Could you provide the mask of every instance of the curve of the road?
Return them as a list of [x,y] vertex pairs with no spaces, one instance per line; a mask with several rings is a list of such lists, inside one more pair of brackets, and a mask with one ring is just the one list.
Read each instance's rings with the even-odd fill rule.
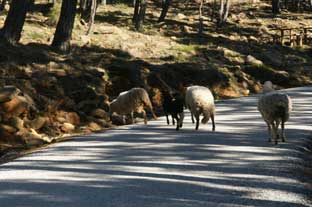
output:
[[312,87],[304,87],[286,90],[294,101],[294,109],[290,121],[286,124],[287,142],[276,145],[267,142],[267,132],[266,127],[256,108],[257,96],[253,96],[224,101],[217,103],[216,132],[212,132],[210,122],[206,125],[200,125],[199,131],[195,131],[188,113],[185,119],[183,130],[177,132],[173,126],[167,126],[164,117],[149,122],[147,126],[140,124],[121,127],[101,133],[80,137],[56,144],[46,149],[35,152],[0,166],[0,207],[7,207],[191,207],[245,207],[249,206],[262,207],[285,207],[312,206],[308,194],[311,190],[311,186],[304,185],[300,180],[300,150],[303,142],[311,135],[312,123]]

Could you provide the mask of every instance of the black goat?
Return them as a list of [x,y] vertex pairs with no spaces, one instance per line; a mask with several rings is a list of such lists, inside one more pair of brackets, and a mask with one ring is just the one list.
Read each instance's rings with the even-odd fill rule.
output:
[[164,93],[163,102],[163,109],[166,116],[168,126],[170,124],[169,120],[168,115],[171,115],[172,117],[172,124],[174,125],[176,119],[177,123],[176,130],[180,130],[178,129],[181,128],[183,124],[184,114],[183,109],[184,111],[184,99],[182,95],[180,93],[176,92],[172,94],[171,94],[167,92]]

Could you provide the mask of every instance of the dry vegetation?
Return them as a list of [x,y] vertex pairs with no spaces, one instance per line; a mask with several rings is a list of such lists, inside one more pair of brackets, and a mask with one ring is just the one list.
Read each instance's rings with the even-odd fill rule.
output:
[[[37,12],[29,13],[24,28],[20,45],[16,46],[0,45],[0,86],[15,85],[34,102],[36,112],[23,111],[18,118],[12,116],[2,127],[2,142],[1,149],[5,151],[13,146],[22,148],[36,146],[53,141],[53,137],[58,137],[74,133],[85,133],[104,129],[112,126],[107,116],[107,97],[111,99],[121,92],[135,86],[143,86],[148,88],[154,104],[161,114],[161,88],[155,74],[159,74],[173,89],[183,85],[197,84],[209,86],[217,98],[237,97],[259,92],[261,82],[270,79],[280,87],[291,87],[312,84],[312,46],[292,47],[272,44],[270,37],[274,32],[272,28],[312,26],[312,13],[299,14],[286,12],[276,18],[271,18],[269,5],[262,3],[251,7],[246,4],[240,4],[233,7],[229,22],[226,27],[217,29],[214,23],[210,21],[209,8],[204,12],[204,34],[198,35],[198,22],[197,5],[176,3],[170,12],[166,22],[156,23],[161,9],[155,5],[151,5],[148,11],[143,33],[136,32],[131,24],[132,8],[123,4],[100,6],[96,18],[93,35],[85,36],[86,26],[76,19],[73,37],[73,49],[70,55],[59,55],[49,48],[53,35],[59,7],[45,15]],[[0,14],[0,25],[4,25],[5,13]],[[22,126],[17,125],[21,120]]]

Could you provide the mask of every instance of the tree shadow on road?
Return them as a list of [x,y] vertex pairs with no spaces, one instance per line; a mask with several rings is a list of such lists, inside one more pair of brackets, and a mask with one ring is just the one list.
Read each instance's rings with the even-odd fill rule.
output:
[[[301,207],[310,205],[287,199],[285,195],[297,195],[298,199],[302,199],[310,190],[296,181],[300,173],[300,155],[303,138],[312,131],[300,127],[311,126],[311,123],[306,123],[306,119],[311,118],[311,114],[306,115],[304,110],[311,95],[311,90],[302,91],[298,97],[294,100],[295,108],[293,120],[289,122],[287,130],[288,142],[275,145],[266,142],[266,129],[261,117],[250,119],[256,112],[255,104],[256,97],[249,97],[245,99],[235,99],[217,104],[220,116],[217,123],[217,132],[211,132],[211,126],[200,125],[200,130],[196,131],[188,115],[181,131],[175,131],[173,126],[165,126],[165,120],[161,119],[148,125],[133,125],[121,127],[104,134],[97,134],[76,138],[18,160],[7,165],[2,165],[0,169],[0,175],[7,177],[1,181],[0,190],[1,194],[0,199],[2,204],[11,203],[26,206],[53,206],[156,206],[235,206],[290,206]],[[232,124],[231,116],[241,114],[240,120]],[[297,89],[293,89],[288,93],[292,95]],[[245,102],[239,108],[239,102]],[[18,174],[20,179],[14,179]],[[247,131],[246,124],[250,127]]]

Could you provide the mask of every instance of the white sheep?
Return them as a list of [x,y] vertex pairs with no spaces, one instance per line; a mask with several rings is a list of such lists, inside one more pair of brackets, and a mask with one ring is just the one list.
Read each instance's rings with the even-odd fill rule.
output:
[[190,110],[191,114],[193,124],[194,122],[194,117],[192,116],[195,116],[196,122],[196,130],[198,130],[199,124],[199,118],[201,114],[205,117],[200,121],[204,124],[208,122],[211,117],[212,123],[212,130],[215,131],[215,119],[214,121],[215,113],[215,109],[214,98],[211,92],[208,88],[201,86],[191,86],[186,89],[186,92],[185,101],[186,107]]
[[131,90],[120,93],[119,96],[110,103],[109,112],[111,116],[114,112],[120,115],[126,115],[130,114],[132,123],[134,122],[133,118],[133,113],[135,112],[139,113],[143,113],[144,119],[144,123],[147,124],[147,120],[146,113],[144,109],[145,107],[149,109],[150,110],[152,114],[154,119],[156,119],[157,118],[153,110],[153,108],[149,97],[148,94],[145,89],[141,88],[132,88]]
[[277,145],[279,137],[278,128],[281,123],[281,133],[282,141],[284,142],[286,141],[285,130],[284,131],[285,126],[285,122],[287,122],[290,116],[292,109],[292,103],[291,99],[287,94],[273,90],[273,85],[270,81],[266,81],[264,85],[263,90],[263,95],[259,98],[258,103],[258,109],[262,116],[268,127],[269,137],[268,141],[271,142],[271,136]]

